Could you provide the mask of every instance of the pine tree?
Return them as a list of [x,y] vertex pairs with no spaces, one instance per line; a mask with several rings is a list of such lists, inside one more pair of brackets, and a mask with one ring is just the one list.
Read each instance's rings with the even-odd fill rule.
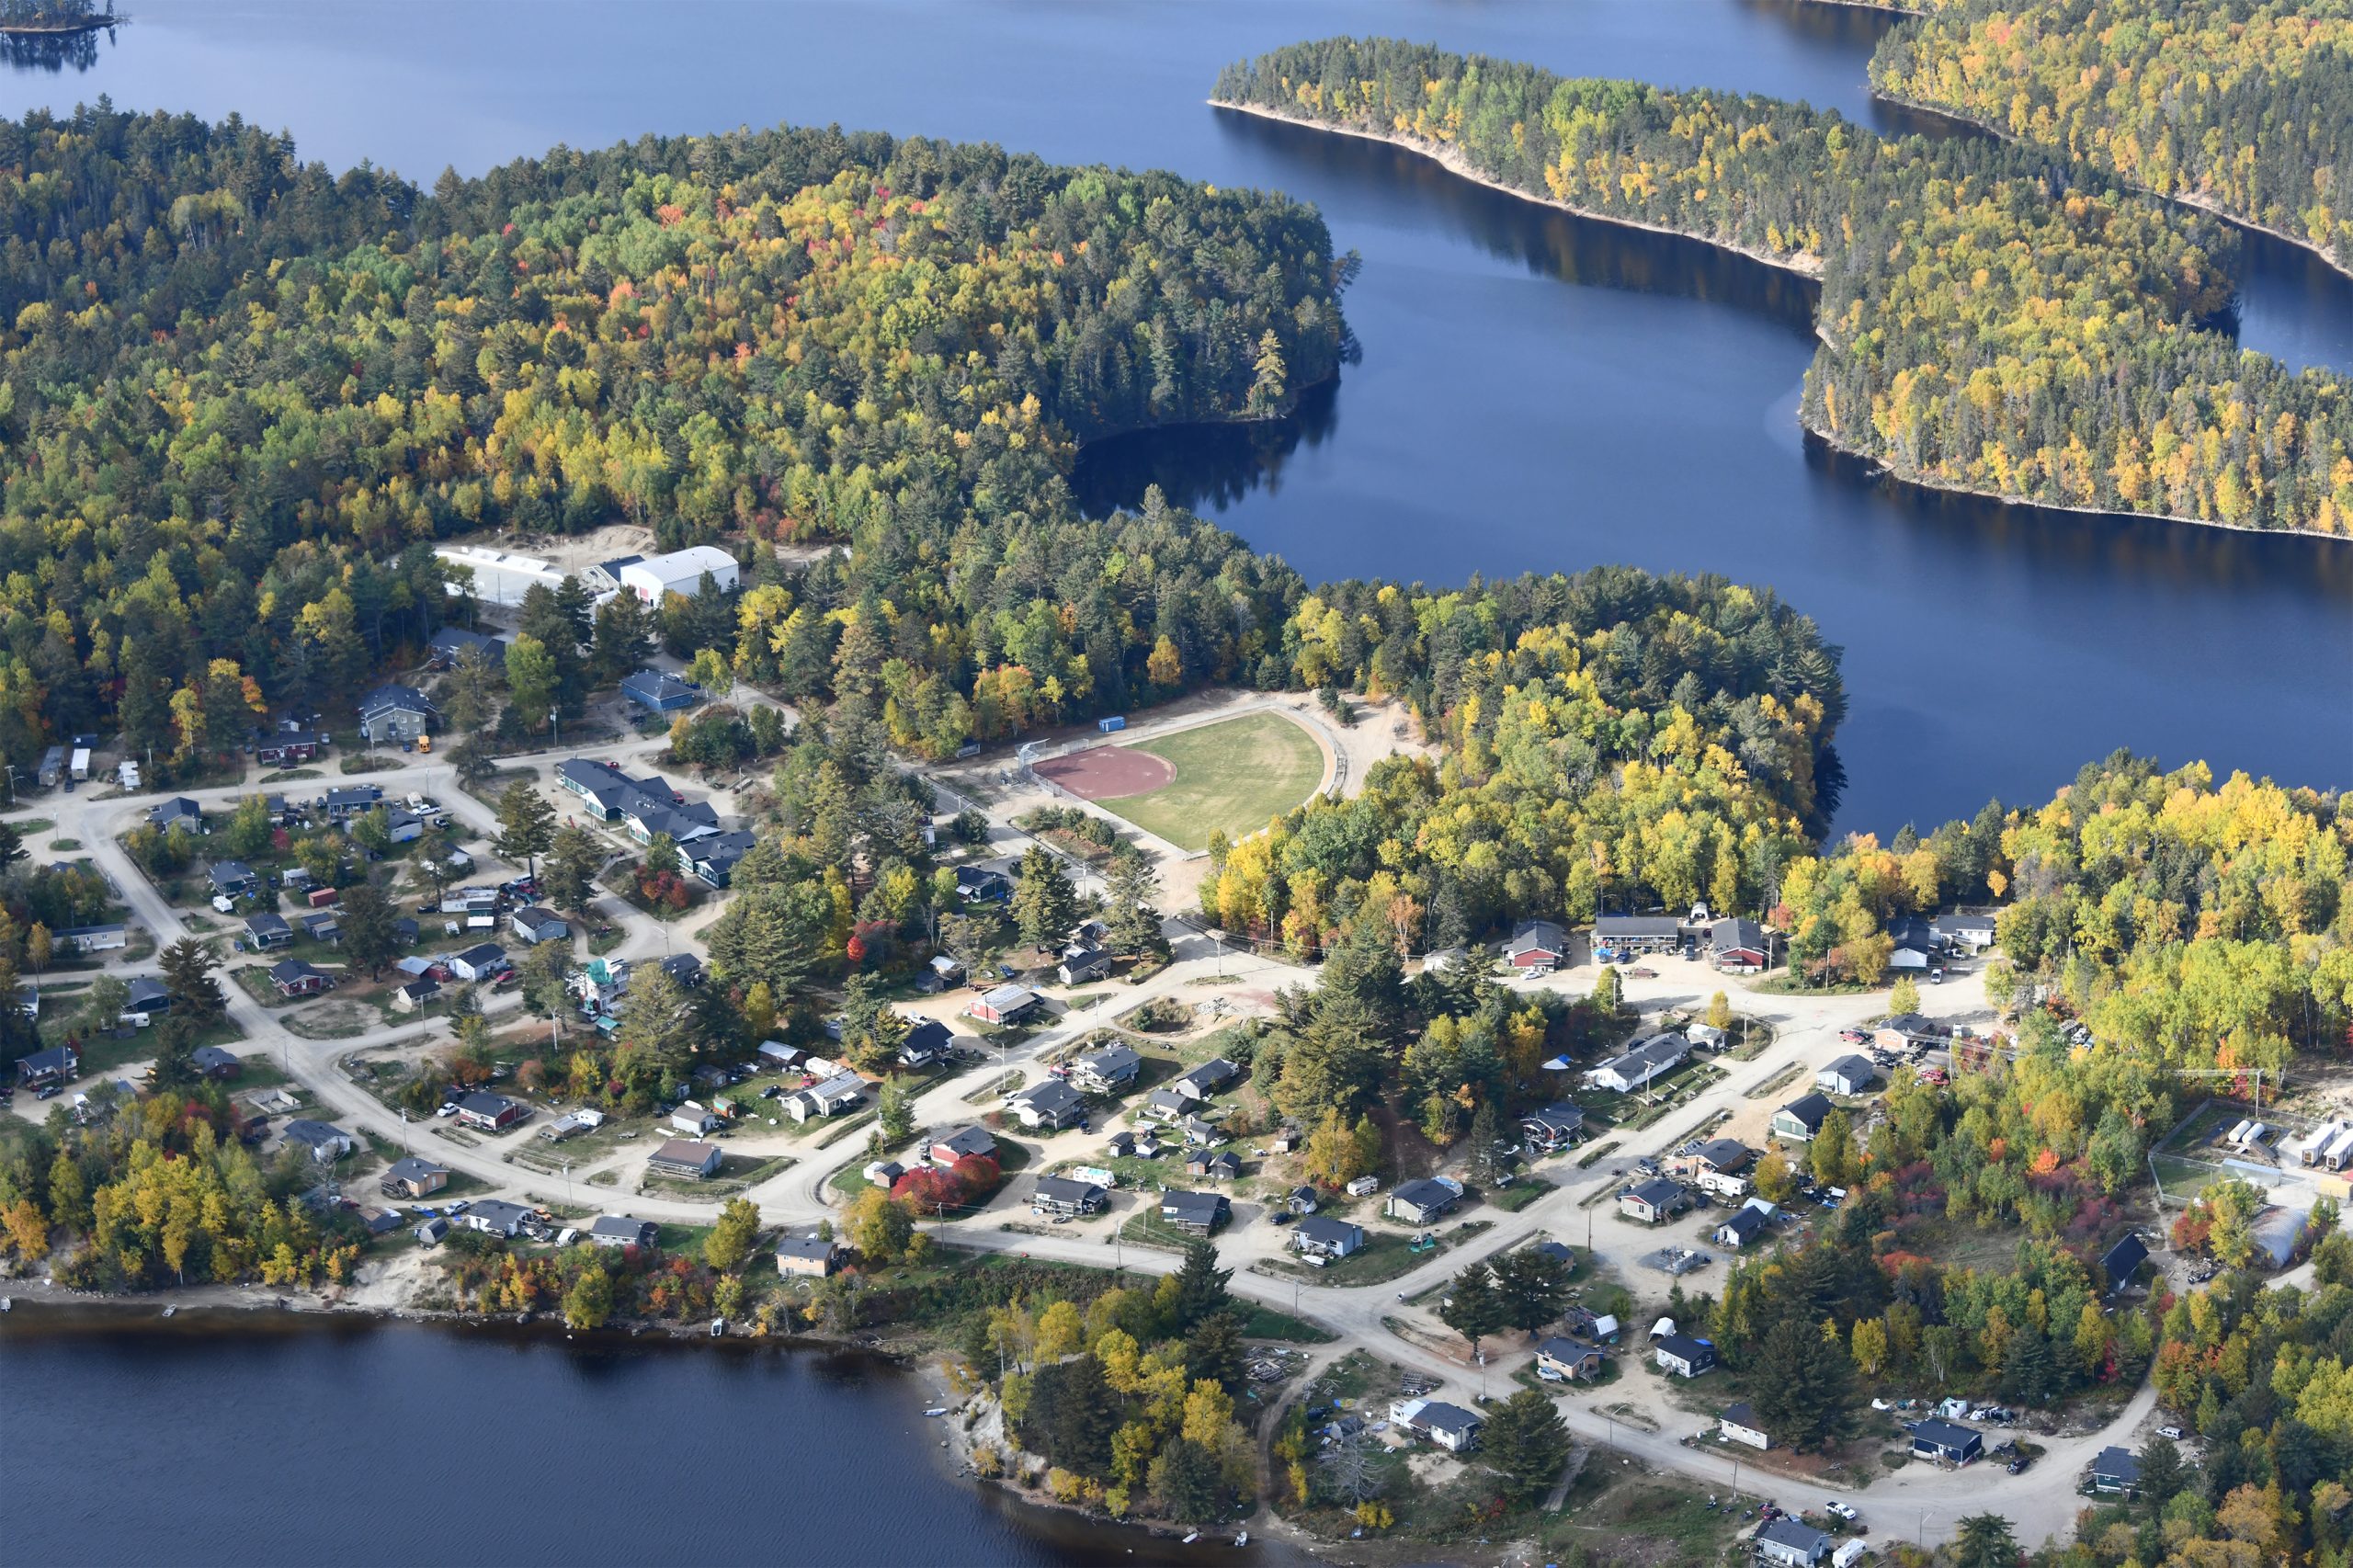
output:
[[1467,1341],[1476,1356],[1481,1339],[1506,1325],[1506,1310],[1486,1263],[1472,1264],[1457,1275],[1437,1315]]
[[1489,1417],[1481,1446],[1485,1463],[1503,1479],[1505,1494],[1522,1503],[1559,1477],[1572,1451],[1572,1437],[1550,1397],[1534,1389],[1521,1389],[1496,1407]]
[[1854,1398],[1852,1367],[1841,1344],[1824,1335],[1820,1325],[1792,1312],[1771,1328],[1756,1356],[1751,1381],[1753,1404],[1772,1437],[1800,1452],[1814,1451],[1846,1432],[1850,1423]]
[[1567,1304],[1571,1268],[1566,1260],[1531,1246],[1522,1246],[1501,1255],[1494,1261],[1493,1271],[1505,1324],[1531,1334],[1560,1317]]
[[1215,1247],[1206,1240],[1194,1239],[1186,1247],[1183,1264],[1174,1277],[1172,1331],[1181,1335],[1211,1315],[1230,1311],[1232,1300],[1227,1288],[1233,1270],[1219,1268]]
[[1115,853],[1106,874],[1107,888],[1103,918],[1109,948],[1116,953],[1130,954],[1156,949],[1163,942],[1156,903],[1159,888],[1150,861],[1140,852]]
[[1959,1536],[1950,1547],[1953,1568],[2016,1568],[2021,1556],[2007,1520],[1998,1514],[1985,1513],[1963,1517]]
[[536,857],[550,850],[554,841],[558,819],[554,808],[528,778],[518,778],[510,783],[500,798],[497,812],[501,831],[495,845],[498,853],[507,860],[525,859],[529,873],[536,878]]
[[172,999],[172,1014],[198,1027],[218,1020],[226,1013],[226,1001],[212,973],[219,961],[208,948],[193,937],[183,937],[164,949],[158,960],[160,976]]
[[1010,913],[1024,945],[1043,951],[1057,951],[1074,922],[1075,898],[1059,859],[1042,846],[1031,846],[1020,861]]
[[381,889],[364,882],[347,891],[343,897],[338,916],[342,949],[351,968],[367,971],[371,978],[381,975],[397,946],[392,908]]

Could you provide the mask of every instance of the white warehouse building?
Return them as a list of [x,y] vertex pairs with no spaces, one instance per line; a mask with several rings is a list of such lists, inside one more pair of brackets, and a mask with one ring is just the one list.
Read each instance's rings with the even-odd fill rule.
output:
[[[435,554],[451,564],[471,570],[475,597],[483,603],[506,606],[519,606],[530,586],[542,585],[554,592],[561,585],[564,575],[549,561],[509,553],[481,546],[444,546],[436,548]],[[459,591],[453,583],[451,592]]]
[[709,545],[700,545],[618,563],[614,574],[620,586],[648,605],[658,606],[667,594],[692,597],[698,593],[702,576],[708,573],[722,592],[733,590],[739,584],[739,570],[734,558],[725,551]]

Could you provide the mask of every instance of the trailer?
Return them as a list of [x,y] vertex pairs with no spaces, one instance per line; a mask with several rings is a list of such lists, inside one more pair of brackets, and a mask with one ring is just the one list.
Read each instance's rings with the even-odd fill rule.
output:
[[135,791],[141,788],[140,764],[136,761],[126,759],[119,765],[119,780],[121,788],[127,791]]
[[72,752],[69,775],[74,781],[85,781],[88,778],[91,766],[91,750],[87,747],[77,747]]
[[61,745],[51,745],[44,752],[39,768],[39,781],[43,788],[55,788],[64,778],[66,760],[66,750]]
[[2332,1119],[2320,1127],[2302,1142],[2299,1152],[2299,1164],[2309,1168],[2318,1164],[2322,1153],[2346,1125],[2341,1119]]
[[2343,1171],[2348,1164],[2353,1164],[2353,1125],[2340,1132],[2320,1152],[2320,1164],[2332,1172]]
[[1105,733],[1116,733],[1124,729],[1127,722],[1124,716],[1110,716],[1098,721],[1098,732]]

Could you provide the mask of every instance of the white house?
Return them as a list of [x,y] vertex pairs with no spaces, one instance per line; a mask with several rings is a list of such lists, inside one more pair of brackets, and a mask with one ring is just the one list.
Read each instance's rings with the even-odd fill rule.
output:
[[617,574],[620,586],[649,605],[658,606],[666,595],[696,596],[703,574],[709,574],[721,592],[731,591],[739,585],[739,572],[735,560],[727,551],[709,545],[699,545],[660,555],[644,557],[620,566]]
[[1769,1437],[1749,1403],[1744,1402],[1729,1406],[1719,1418],[1719,1431],[1727,1441],[1738,1442],[1760,1450],[1768,1450],[1771,1446]]

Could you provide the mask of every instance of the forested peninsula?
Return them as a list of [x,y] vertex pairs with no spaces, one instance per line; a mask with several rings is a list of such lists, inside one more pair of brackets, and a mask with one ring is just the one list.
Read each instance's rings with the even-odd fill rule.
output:
[[2157,6],[2132,0],[2036,0],[2029,4],[1944,0],[1895,28],[1873,54],[1872,86],[1887,96],[1973,120],[2006,136],[2058,149],[2151,191],[2215,210],[2311,247],[2341,270],[2353,270],[2353,8],[2340,0],[2190,0]]
[[1412,146],[1516,192],[1593,215],[1684,233],[1820,276],[1819,346],[1806,380],[1802,415],[1811,429],[1915,483],[2042,505],[2133,513],[2249,528],[2353,533],[2353,398],[2342,376],[2287,369],[2208,328],[2230,302],[2235,239],[2224,225],[2130,189],[2119,179],[2035,149],[1978,140],[1883,139],[1833,114],[1760,97],[1559,76],[1535,67],[1390,40],[1342,38],[1290,46],[1222,72],[1214,101]]

